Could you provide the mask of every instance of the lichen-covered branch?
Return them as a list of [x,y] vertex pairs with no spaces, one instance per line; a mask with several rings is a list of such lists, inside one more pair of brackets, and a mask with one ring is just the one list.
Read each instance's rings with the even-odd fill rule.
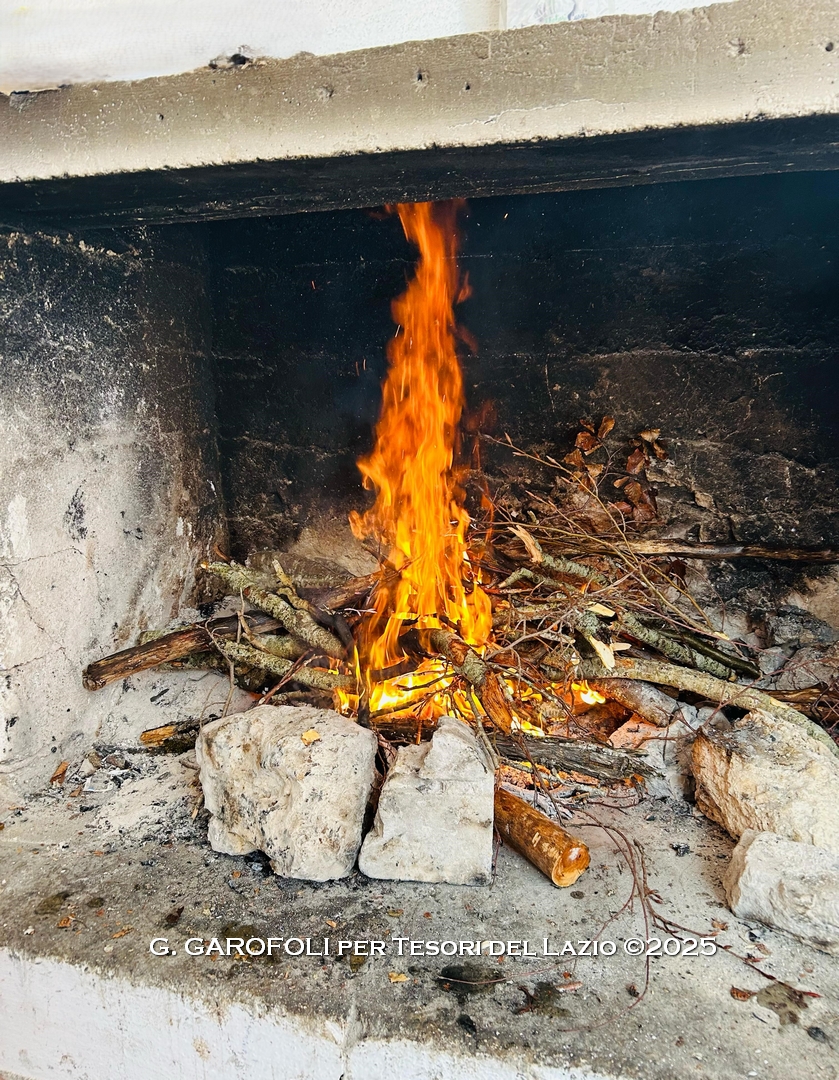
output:
[[356,681],[351,677],[319,668],[301,666],[296,668],[292,661],[279,657],[248,644],[229,641],[218,641],[218,648],[233,664],[243,664],[266,671],[280,678],[291,677],[296,683],[323,690],[352,689]]
[[235,563],[213,562],[204,567],[222,579],[234,595],[240,593],[258,608],[274,617],[290,633],[309,646],[329,656],[340,658],[345,657],[345,648],[339,638],[318,624],[310,612],[301,607],[295,607],[286,599],[262,588],[256,583],[256,575],[245,567]]
[[[574,676],[581,679],[604,680],[610,678],[637,679],[698,694],[722,705],[732,705],[749,710],[760,710],[803,728],[815,739],[831,749],[839,757],[839,748],[824,730],[789,705],[778,701],[762,691],[751,687],[718,679],[706,673],[652,660],[628,659],[618,661],[615,670],[610,671],[601,664],[592,661],[581,664],[575,669]],[[558,658],[552,663],[552,653],[541,661],[545,669],[566,672],[566,664]]]

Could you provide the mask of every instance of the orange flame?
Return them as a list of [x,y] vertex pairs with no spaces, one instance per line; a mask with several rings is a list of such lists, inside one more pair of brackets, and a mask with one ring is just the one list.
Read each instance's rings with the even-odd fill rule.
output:
[[383,388],[383,400],[372,452],[358,462],[365,487],[376,492],[375,505],[363,515],[351,514],[351,526],[357,538],[374,537],[387,553],[387,559],[400,573],[397,583],[390,586],[384,576],[373,598],[375,612],[365,621],[359,648],[367,690],[404,656],[398,637],[406,623],[420,629],[450,626],[472,645],[483,645],[491,631],[491,605],[469,564],[466,540],[469,520],[454,465],[464,396],[462,376],[455,348],[454,304],[465,296],[456,261],[458,238],[455,218],[461,202],[402,204],[395,207],[407,238],[420,248],[416,271],[404,294],[394,301],[391,309],[398,329],[388,348],[389,369]]

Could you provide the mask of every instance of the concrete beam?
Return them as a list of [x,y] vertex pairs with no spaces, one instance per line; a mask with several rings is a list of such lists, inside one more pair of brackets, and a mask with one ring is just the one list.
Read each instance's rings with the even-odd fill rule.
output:
[[837,167],[839,120],[839,9],[832,0],[796,5],[780,0],[744,0],[706,8],[651,16],[624,16],[385,47],[328,57],[297,57],[138,82],[75,86],[39,94],[13,94],[0,119],[0,222],[109,223],[194,219],[364,205],[391,199],[555,189],[758,171]]

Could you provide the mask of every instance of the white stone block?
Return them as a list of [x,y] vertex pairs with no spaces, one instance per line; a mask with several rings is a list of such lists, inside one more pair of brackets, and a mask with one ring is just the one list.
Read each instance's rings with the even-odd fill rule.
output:
[[211,815],[209,838],[213,850],[236,855],[260,850],[270,857],[273,870],[281,876],[323,881],[350,875],[360,846],[364,814],[374,780],[377,743],[374,733],[331,711],[309,707],[278,707],[266,705],[212,722],[202,730],[195,748],[206,805]]
[[373,828],[365,839],[359,859],[359,869],[370,877],[474,885],[488,884],[491,879],[493,830],[494,774],[469,726],[453,717],[442,717],[430,743],[401,747],[384,783]]
[[839,855],[839,758],[799,726],[755,710],[737,721],[729,732],[705,727],[693,742],[692,761],[696,785],[696,802],[701,811],[724,827],[733,837],[738,838],[748,829],[775,833],[788,839],[815,845]]
[[771,833],[746,830],[735,849],[724,882],[728,902],[735,915],[745,920],[756,920],[789,933],[822,951],[839,954],[839,856],[814,846],[785,839]]

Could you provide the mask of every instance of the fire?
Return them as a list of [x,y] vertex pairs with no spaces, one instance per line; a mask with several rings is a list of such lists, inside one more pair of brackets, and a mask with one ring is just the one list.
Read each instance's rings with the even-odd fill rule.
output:
[[[359,627],[357,661],[359,684],[370,714],[411,710],[417,717],[432,718],[450,710],[468,720],[474,716],[475,700],[458,682],[443,658],[414,661],[406,655],[402,637],[405,631],[447,627],[480,651],[491,639],[492,617],[490,601],[470,560],[467,537],[470,521],[456,467],[459,425],[464,404],[463,380],[457,355],[454,305],[467,294],[456,261],[458,241],[456,215],[461,203],[400,204],[395,208],[406,236],[420,250],[414,276],[391,308],[398,328],[388,348],[389,364],[373,451],[358,462],[365,486],[376,493],[375,503],[363,516],[353,512],[349,521],[357,538],[372,538],[379,544],[391,570],[382,573],[372,599],[373,608]],[[582,683],[571,685],[578,698],[588,705],[604,701],[603,696]],[[346,712],[358,710],[359,694],[339,694]],[[534,690],[518,688],[521,700],[537,706],[543,697]],[[514,722],[532,735],[544,734],[523,716],[514,716]]]
[[398,329],[388,348],[389,368],[383,388],[383,399],[372,452],[358,462],[365,487],[376,492],[375,504],[363,515],[351,514],[351,527],[358,538],[374,537],[399,575],[392,584],[384,574],[373,598],[374,612],[366,619],[359,641],[360,669],[372,711],[429,695],[434,679],[441,680],[445,666],[433,661],[422,665],[409,676],[388,678],[388,671],[406,658],[399,638],[404,629],[453,628],[466,642],[479,647],[488,640],[491,629],[491,603],[469,561],[467,534],[470,520],[455,468],[459,424],[464,403],[463,380],[456,352],[454,304],[465,296],[457,265],[456,202],[400,204],[396,208],[406,237],[420,249],[415,274],[404,294],[394,301],[391,309]]
[[581,701],[588,705],[602,704],[606,702],[606,697],[599,692],[591,688],[586,680],[579,683],[572,683],[572,690],[580,697]]

